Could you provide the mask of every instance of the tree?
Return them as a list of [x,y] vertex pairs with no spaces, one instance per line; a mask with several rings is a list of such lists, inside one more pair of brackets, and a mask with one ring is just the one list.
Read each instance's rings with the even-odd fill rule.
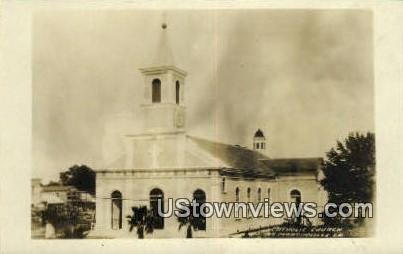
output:
[[146,205],[141,207],[132,207],[132,210],[133,214],[126,217],[128,220],[129,226],[130,224],[129,232],[132,232],[135,227],[137,228],[137,234],[139,239],[143,239],[144,237],[144,232],[148,234],[149,234],[153,233],[154,229],[154,214],[152,210],[147,209]]
[[61,238],[84,238],[91,228],[91,221],[93,220],[87,218],[85,211],[79,207],[69,204],[59,204],[57,205],[48,205],[41,215],[43,223],[50,223],[59,234]]
[[92,169],[85,165],[75,165],[71,167],[67,171],[60,173],[60,179],[63,185],[71,185],[77,188],[78,190],[87,192],[93,195],[95,194],[95,173]]
[[[182,227],[186,227],[186,238],[193,238],[193,229],[194,231],[197,227],[198,220],[192,215],[193,207],[194,206],[188,205],[188,211],[190,211],[189,215],[187,216],[177,216],[177,221],[178,219],[179,225],[178,230],[181,230]],[[179,210],[179,213],[183,215],[187,211],[183,210]]]
[[[375,137],[373,133],[362,134],[356,133],[351,133],[343,142],[338,141],[336,147],[331,149],[327,154],[327,158],[324,163],[324,178],[321,182],[328,194],[328,202],[337,204],[346,203],[351,203],[371,202],[373,198],[374,190],[375,160]],[[350,220],[345,220],[339,217],[334,218],[324,218],[325,223],[333,225],[344,225],[349,224]]]

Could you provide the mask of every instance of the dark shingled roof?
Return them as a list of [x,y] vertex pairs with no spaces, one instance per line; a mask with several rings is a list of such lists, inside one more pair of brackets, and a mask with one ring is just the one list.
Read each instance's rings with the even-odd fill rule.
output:
[[265,158],[262,154],[256,152],[241,146],[237,145],[232,145],[216,142],[210,141],[205,139],[193,137],[188,137],[200,146],[203,150],[208,152],[215,157],[219,158],[221,160],[232,167],[237,168],[254,168],[258,167],[258,159]]
[[311,173],[316,174],[322,164],[322,158],[308,158],[276,159],[271,159],[264,155],[256,151],[236,145],[230,145],[193,137],[189,137],[203,149],[215,157],[226,163],[228,167],[222,169],[220,174],[228,176],[248,178],[272,178],[276,176],[305,173]]
[[261,177],[268,178],[274,177],[274,173],[265,164],[260,161],[263,159],[269,159],[260,153],[238,145],[230,145],[222,143],[216,142],[194,137],[188,137],[191,139],[201,147],[205,151],[229,165],[221,170],[221,174],[231,176],[237,177],[252,178]]
[[299,173],[313,173],[318,171],[321,167],[323,162],[323,158],[282,158],[280,159],[271,159],[262,161],[266,166],[270,168],[278,175],[287,175]]
[[259,129],[255,132],[254,138],[255,137],[264,137],[263,131]]

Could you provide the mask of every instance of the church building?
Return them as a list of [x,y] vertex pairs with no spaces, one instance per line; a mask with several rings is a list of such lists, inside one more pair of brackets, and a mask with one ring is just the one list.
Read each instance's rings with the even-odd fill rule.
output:
[[[324,203],[326,195],[319,182],[321,174],[322,158],[306,158],[274,159],[266,156],[267,141],[263,131],[259,128],[251,138],[254,147],[248,148],[237,145],[226,144],[189,135],[186,130],[186,108],[185,99],[186,83],[187,72],[174,64],[167,37],[168,27],[163,23],[160,41],[157,51],[157,58],[153,65],[140,70],[144,80],[144,101],[140,106],[143,112],[143,130],[138,133],[127,133],[124,137],[124,152],[109,165],[96,169],[96,220],[94,234],[105,238],[136,237],[135,231],[129,234],[129,226],[126,216],[132,215],[132,207],[146,206],[154,209],[159,199],[165,206],[168,198],[186,198],[200,202],[262,202],[265,198],[273,202],[309,202]],[[285,219],[265,218],[217,218],[213,217],[202,220],[193,233],[193,237],[228,237],[235,232],[281,223]],[[159,218],[154,221],[154,232],[145,236],[147,238],[186,238],[186,228],[179,229],[177,217],[170,218]]]

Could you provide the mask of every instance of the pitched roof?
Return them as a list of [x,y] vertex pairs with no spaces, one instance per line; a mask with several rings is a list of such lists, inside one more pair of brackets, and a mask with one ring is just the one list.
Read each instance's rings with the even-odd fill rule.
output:
[[[315,174],[320,167],[322,160],[321,158],[302,158],[280,159],[272,159],[256,151],[237,145],[233,145],[212,141],[205,139],[186,135],[183,144],[184,148],[179,150],[184,152],[184,161],[179,164],[174,160],[165,160],[159,161],[159,169],[171,169],[214,168],[219,169],[221,174],[232,177],[252,178],[272,178],[277,176],[307,173]],[[111,164],[106,170],[133,169],[146,169],[152,167],[149,163],[152,159],[131,162],[127,165],[127,157],[124,155]],[[152,153],[147,153],[150,157]],[[157,156],[156,160],[160,160]],[[148,164],[140,164],[145,162]]]
[[263,158],[265,157],[261,154],[241,146],[235,145],[231,145],[212,141],[200,138],[190,136],[188,137],[197,144],[203,149],[208,152],[212,155],[219,158],[224,162],[230,167],[237,168],[254,168],[258,167],[258,158]]
[[321,167],[323,159],[321,158],[290,158],[272,159],[256,151],[244,147],[225,144],[198,138],[190,137],[204,149],[228,164],[221,171],[222,175],[235,176],[249,178],[268,178],[285,175],[305,174],[310,173],[315,175]]
[[222,166],[220,173],[223,175],[238,177],[252,178],[261,177],[273,177],[274,173],[271,169],[261,162],[262,159],[269,159],[258,152],[251,150],[247,148],[236,145],[232,145],[216,142],[211,141],[204,139],[193,137],[189,137],[204,150],[220,160],[226,164]]
[[314,173],[318,171],[321,167],[323,162],[322,158],[316,157],[318,158],[289,158],[271,159],[262,161],[265,165],[269,167],[278,175],[286,175],[302,173]]
[[201,148],[220,160],[225,163],[220,171],[222,175],[237,177],[250,178],[264,177],[265,178],[270,177],[268,178],[274,177],[274,172],[270,168],[265,165],[261,163],[261,160],[269,158],[260,153],[241,146],[235,145],[231,145],[194,137],[188,137],[191,139],[201,147]]

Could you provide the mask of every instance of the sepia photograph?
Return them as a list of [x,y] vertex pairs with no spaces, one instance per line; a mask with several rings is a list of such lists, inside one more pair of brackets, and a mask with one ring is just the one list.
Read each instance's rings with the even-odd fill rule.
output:
[[373,15],[370,10],[315,10],[311,9],[287,10],[81,10],[37,11],[32,16],[32,143],[31,208],[31,239],[200,238],[320,238],[373,237],[376,190],[374,107]]

